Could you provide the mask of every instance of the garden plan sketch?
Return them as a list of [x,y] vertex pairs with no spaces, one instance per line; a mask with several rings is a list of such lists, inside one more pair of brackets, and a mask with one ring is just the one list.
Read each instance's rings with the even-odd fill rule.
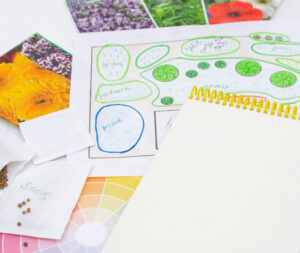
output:
[[180,107],[194,85],[200,87],[221,90],[225,92],[247,95],[265,100],[278,101],[287,104],[296,104],[300,102],[300,44],[287,34],[263,29],[259,31],[237,36],[219,35],[210,35],[198,36],[199,33],[189,39],[149,43],[128,44],[110,43],[103,45],[91,47],[90,93],[89,106],[89,130],[95,145],[89,148],[88,159],[108,162],[118,159],[121,167],[125,160],[137,158],[151,160],[162,143],[165,136],[172,124]]

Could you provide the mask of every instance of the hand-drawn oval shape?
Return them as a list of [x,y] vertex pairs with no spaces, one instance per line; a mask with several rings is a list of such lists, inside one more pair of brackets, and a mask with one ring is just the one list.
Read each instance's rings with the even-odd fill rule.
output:
[[290,69],[299,73],[300,73],[300,62],[296,60],[288,58],[277,58],[276,61],[280,64]]
[[137,145],[140,140],[144,130],[144,120],[140,112],[134,108],[128,105],[122,104],[111,104],[102,107],[97,113],[95,119],[95,127],[97,143],[98,149],[103,152],[110,153],[124,153],[128,152],[133,149]]
[[136,59],[136,66],[141,69],[143,69],[151,66],[158,62],[168,55],[170,51],[170,47],[167,45],[156,45],[146,49],[140,53]]
[[131,81],[126,82],[111,84],[102,84],[98,87],[95,98],[96,102],[103,103],[113,103],[120,102],[135,101],[144,99],[152,95],[152,90],[149,85],[145,82],[137,80],[133,80]]
[[273,42],[271,43],[257,43],[252,45],[251,48],[253,52],[260,55],[271,56],[295,56],[300,55],[300,43],[279,43]]
[[284,42],[288,42],[292,39],[289,36],[278,33],[266,32],[254,32],[256,33],[251,33],[249,36],[250,39],[257,41],[271,41]]
[[214,36],[208,36],[206,37],[200,37],[189,40],[183,43],[181,47],[181,51],[183,55],[190,57],[204,57],[224,55],[233,53],[240,49],[240,42],[236,39],[231,37],[225,36],[220,37]]
[[128,71],[130,64],[131,58],[128,50],[124,46],[116,44],[107,44],[100,49],[97,55],[96,63],[97,67],[97,71],[102,78],[107,81],[117,81],[123,79],[126,75]]

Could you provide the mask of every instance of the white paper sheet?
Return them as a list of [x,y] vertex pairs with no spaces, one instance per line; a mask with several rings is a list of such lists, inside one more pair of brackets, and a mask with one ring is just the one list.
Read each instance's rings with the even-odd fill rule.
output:
[[300,139],[299,120],[277,116],[248,110],[223,105],[195,100],[188,100],[183,106],[165,140],[140,184],[103,248],[103,253],[180,253],[184,252],[227,253],[297,253],[300,248],[299,236],[300,230],[300,194],[299,145]]
[[[299,22],[248,22],[244,23],[217,25],[208,27],[198,26],[167,28],[136,31],[109,32],[98,34],[82,34],[75,39],[75,54],[73,64],[71,92],[71,104],[77,106],[85,124],[89,129],[93,139],[98,145],[92,148],[70,155],[67,159],[91,161],[95,166],[91,174],[93,176],[130,176],[143,175],[162,140],[162,137],[173,117],[171,112],[169,120],[160,114],[162,112],[178,110],[186,96],[186,92],[192,85],[199,84],[203,86],[231,92],[239,92],[265,99],[285,101],[289,103],[298,103],[299,95],[298,75],[299,47],[300,35],[296,33]],[[271,74],[282,71],[292,72],[292,84],[290,88],[283,88],[277,83],[272,86],[268,86]],[[103,147],[102,140],[109,136],[102,132],[103,123],[107,120],[106,125],[117,126],[113,129],[118,131],[120,142],[108,148]],[[244,64],[235,72],[235,65],[242,60],[248,61],[250,56],[250,61],[259,63],[254,75],[243,72]],[[156,81],[161,72],[166,70],[157,67],[168,64],[173,66],[165,80]],[[125,105],[128,113],[136,110],[135,122],[122,118]],[[136,132],[128,137],[126,130],[128,126],[136,128],[140,136]],[[205,38],[206,43],[191,39],[206,36],[215,36],[219,38]],[[210,67],[205,73],[203,66],[197,66],[198,62],[208,62]],[[137,87],[137,83],[145,88],[131,92],[130,88]],[[125,139],[129,148],[120,148]],[[266,54],[275,50],[277,56]],[[109,121],[105,114],[113,115]],[[187,74],[188,70],[196,70],[195,77],[193,71]],[[143,127],[139,116],[145,121]],[[175,80],[167,84],[174,76]],[[272,80],[276,82],[277,74]],[[119,94],[121,89],[124,97]],[[209,48],[211,42],[214,48]],[[148,92],[149,86],[152,92]],[[164,121],[155,122],[160,119]],[[297,80],[296,85],[293,80]]]
[[36,150],[36,155],[34,158],[34,163],[38,164],[58,158],[76,151],[81,150],[93,145],[93,142],[81,119],[75,108],[70,108],[39,117],[31,120],[26,121],[20,124],[20,128],[24,138],[27,143]]

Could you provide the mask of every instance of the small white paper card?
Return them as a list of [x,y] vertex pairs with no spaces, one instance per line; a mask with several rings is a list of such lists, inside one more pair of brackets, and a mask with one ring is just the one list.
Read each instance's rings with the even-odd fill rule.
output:
[[83,149],[93,145],[93,142],[78,113],[75,108],[69,108],[27,121],[20,124],[20,129],[25,140],[37,153],[33,160],[35,164],[40,164]]

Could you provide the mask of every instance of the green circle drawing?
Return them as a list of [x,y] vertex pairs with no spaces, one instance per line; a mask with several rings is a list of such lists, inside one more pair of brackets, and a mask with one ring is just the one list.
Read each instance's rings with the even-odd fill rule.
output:
[[266,34],[265,39],[271,41],[269,40],[273,40],[273,37],[271,35],[267,35]]
[[198,64],[198,68],[203,69],[204,70],[209,68],[210,66],[211,65],[207,62],[201,62]]
[[215,66],[218,68],[225,68],[227,65],[225,61],[220,60],[215,62]]
[[277,36],[276,35],[275,40],[280,42],[284,40],[283,37],[279,36]]
[[260,64],[258,62],[249,60],[245,60],[238,62],[236,65],[236,69],[237,73],[238,73],[243,76],[247,76],[249,77],[254,76],[260,73],[262,69]]
[[162,65],[154,69],[153,73],[153,77],[157,80],[163,82],[169,82],[174,80],[178,77],[179,73],[178,69],[175,66],[171,65]]
[[262,39],[260,38],[262,37],[258,34],[254,34],[253,37],[253,39],[258,40]]
[[165,105],[169,105],[173,104],[174,100],[172,97],[166,96],[167,97],[163,97],[161,100],[161,103]]
[[280,87],[284,88],[289,87],[295,84],[297,80],[297,78],[293,73],[286,71],[275,72],[271,77],[270,80],[272,84],[278,87]]
[[197,76],[198,74],[198,72],[194,70],[190,70],[186,72],[186,76],[190,78],[193,78]]

